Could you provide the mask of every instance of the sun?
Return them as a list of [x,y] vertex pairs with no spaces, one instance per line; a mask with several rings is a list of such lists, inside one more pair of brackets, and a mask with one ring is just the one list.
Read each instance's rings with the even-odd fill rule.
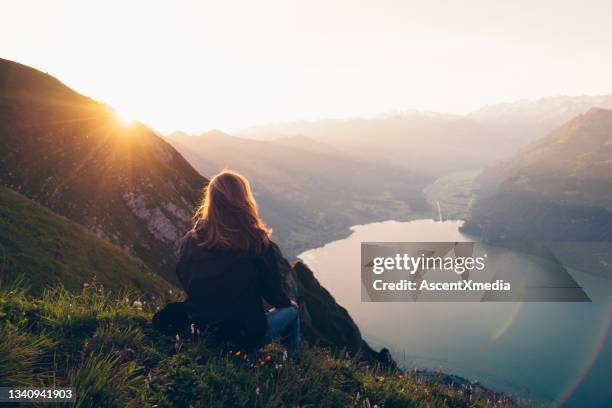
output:
[[118,122],[124,126],[129,126],[133,125],[136,121],[136,119],[131,115],[123,111],[115,110],[115,116]]

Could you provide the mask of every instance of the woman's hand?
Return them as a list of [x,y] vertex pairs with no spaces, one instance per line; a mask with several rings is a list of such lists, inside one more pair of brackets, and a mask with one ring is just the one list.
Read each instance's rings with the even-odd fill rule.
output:
[[294,309],[299,309],[299,306],[297,302],[295,301],[297,300],[291,299],[290,302],[292,307],[296,308]]

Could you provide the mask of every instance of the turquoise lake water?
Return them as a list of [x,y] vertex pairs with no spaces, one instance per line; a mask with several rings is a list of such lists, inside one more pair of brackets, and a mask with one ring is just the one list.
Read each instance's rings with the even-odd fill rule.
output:
[[595,302],[587,303],[361,303],[360,244],[365,241],[418,241],[470,241],[474,240],[458,231],[463,221],[436,222],[428,219],[408,222],[391,221],[355,226],[349,237],[303,253],[298,256],[315,271],[317,278],[350,313],[371,345],[390,348],[397,361],[407,368],[427,368],[457,374],[495,389],[509,392],[540,406],[612,406],[612,388],[610,381],[612,370],[612,340],[610,330],[612,315],[612,280],[573,270],[572,275]]

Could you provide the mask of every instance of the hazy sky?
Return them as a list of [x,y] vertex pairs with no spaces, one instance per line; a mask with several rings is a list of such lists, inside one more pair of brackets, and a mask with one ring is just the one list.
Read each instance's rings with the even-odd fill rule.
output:
[[58,1],[3,0],[0,15],[0,57],[12,59],[51,73],[80,92],[111,104],[125,115],[139,119],[164,132],[180,128],[191,132],[219,128],[230,132],[253,124],[302,118],[335,117],[377,114],[399,109],[412,109],[464,113],[485,104],[563,94],[612,94],[612,1],[393,1],[389,0],[227,1]]

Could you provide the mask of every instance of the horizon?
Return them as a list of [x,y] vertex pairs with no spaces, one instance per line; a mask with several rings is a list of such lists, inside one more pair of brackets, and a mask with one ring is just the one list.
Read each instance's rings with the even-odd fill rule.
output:
[[[372,120],[396,116],[419,115],[445,116],[451,118],[464,118],[469,119],[469,115],[473,114],[490,107],[523,103],[535,103],[549,99],[564,98],[591,98],[612,96],[612,92],[608,93],[584,94],[575,95],[563,94],[558,94],[547,96],[498,101],[479,106],[474,109],[464,113],[456,113],[439,111],[412,109],[392,109],[388,111],[369,114],[358,114],[342,116],[325,116],[310,118],[300,117],[256,123],[232,130],[216,127],[207,128],[199,130],[187,130],[181,127],[171,128],[166,131],[162,131],[151,124],[137,117],[128,116],[108,102],[85,93],[73,87],[58,77],[40,67],[31,66],[22,62],[4,58],[4,59],[21,64],[52,76],[68,87],[78,93],[108,105],[111,109],[115,110],[118,119],[126,124],[133,122],[139,122],[149,127],[153,130],[164,136],[176,133],[183,133],[187,135],[195,135],[216,132],[223,133],[238,137],[242,131],[262,126],[292,124],[292,123],[307,122],[312,123],[320,121],[347,121],[359,119]],[[600,110],[606,108],[592,107]]]
[[[590,1],[588,8],[578,1],[560,5],[555,2],[504,4],[491,11],[482,0],[472,1],[469,6],[407,3],[388,0],[383,4],[371,3],[360,6],[339,0],[325,6],[310,3],[222,4],[187,1],[165,5],[142,2],[101,2],[97,3],[20,1],[7,7],[1,18],[0,35],[15,40],[0,45],[0,56],[49,73],[77,91],[113,106],[125,119],[139,120],[164,134],[179,130],[194,134],[216,129],[231,133],[257,125],[305,120],[365,118],[410,111],[463,116],[485,106],[566,95],[606,95],[612,93],[612,80],[609,76],[612,60],[605,39],[612,36],[612,28],[606,24],[607,2]],[[526,17],[524,7],[532,11]]]

